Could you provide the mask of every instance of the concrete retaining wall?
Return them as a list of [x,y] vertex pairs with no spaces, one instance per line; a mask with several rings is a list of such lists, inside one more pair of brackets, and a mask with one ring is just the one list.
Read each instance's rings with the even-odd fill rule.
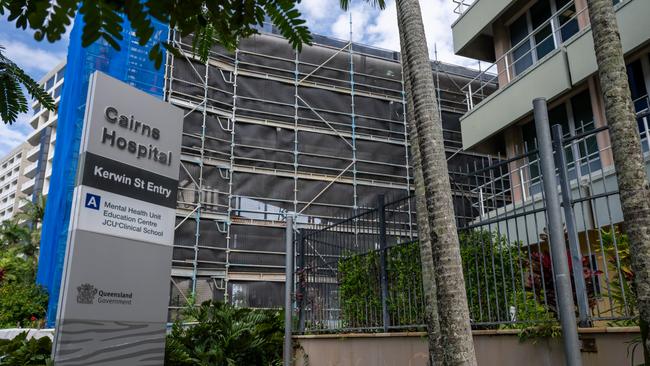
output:
[[[295,336],[293,341],[301,346],[295,348],[295,366],[305,366],[304,358],[306,353],[310,366],[364,366],[368,365],[387,366],[428,366],[428,356],[426,333],[422,332],[405,333],[315,335]],[[518,338],[516,331],[508,330],[498,331],[474,331],[474,340],[479,365],[521,366],[553,366],[564,365],[564,356],[561,339],[541,339],[531,340],[521,343]],[[591,366],[629,366],[632,358],[628,356],[628,342],[639,336],[638,327],[629,328],[588,328],[580,330],[580,336],[583,341],[583,364]],[[635,365],[643,361],[641,348],[637,347],[635,354]]]

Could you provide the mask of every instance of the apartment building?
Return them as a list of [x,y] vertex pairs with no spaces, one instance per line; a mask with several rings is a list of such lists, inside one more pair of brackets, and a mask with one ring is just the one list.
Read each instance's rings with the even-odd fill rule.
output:
[[[547,204],[549,198],[543,187],[541,173],[532,101],[540,96],[547,99],[550,125],[561,125],[553,140],[556,159],[566,158],[558,168],[562,205],[561,214],[571,258],[582,257],[582,265],[587,273],[578,302],[582,322],[589,317],[596,324],[606,324],[606,318],[635,315],[635,310],[624,296],[618,299],[611,291],[618,291],[624,282],[618,254],[626,245],[623,237],[615,234],[624,232],[624,223],[603,100],[586,0],[455,0],[459,17],[452,25],[455,53],[489,63],[482,76],[498,83],[498,89],[480,102],[476,97],[483,87],[468,83],[464,88],[469,109],[460,119],[463,149],[500,156],[499,162],[482,168],[473,201],[479,212],[470,226],[473,230],[488,231],[531,255],[549,252],[547,219],[550,214]],[[647,24],[650,0],[613,0],[627,67],[628,78],[647,166],[649,157],[648,94],[650,87],[650,28]]]
[[27,138],[26,144],[29,146],[26,156],[28,164],[25,168],[23,173],[26,178],[20,187],[21,193],[26,197],[31,200],[41,195],[47,196],[49,189],[50,181],[50,177],[52,173],[52,161],[54,154],[54,150],[58,117],[57,111],[62,92],[65,67],[65,61],[63,61],[46,74],[39,82],[53,98],[57,107],[54,111],[50,111],[42,107],[38,101],[34,101],[32,108],[34,114],[30,121],[30,124],[34,130]]
[[[511,157],[523,151],[524,146],[533,146],[535,139],[531,101],[538,96],[548,99],[551,124],[562,124],[565,137],[579,135],[606,125],[601,87],[599,83],[593,42],[586,0],[519,0],[515,1],[487,0],[453,0],[460,5],[456,10],[461,15],[452,25],[455,53],[490,63],[483,75],[498,83],[498,89],[482,101],[476,102],[476,95],[482,90],[469,84],[464,89],[467,94],[470,109],[461,119],[463,149]],[[637,113],[644,151],[648,153],[648,91],[650,87],[650,29],[647,25],[647,16],[650,12],[650,2],[645,0],[614,0],[616,14],[626,61],[632,96]],[[572,174],[580,176],[586,165],[592,170],[613,168],[608,135],[603,133],[576,144],[570,153],[576,162]],[[513,199],[522,201],[535,193],[538,188],[539,167],[532,162],[515,174],[522,181],[527,181],[526,190]]]
[[26,143],[22,143],[6,155],[0,162],[0,221],[11,219],[16,212],[18,211],[25,196],[20,188],[27,179],[24,174],[24,172],[29,163],[27,156],[31,146]]

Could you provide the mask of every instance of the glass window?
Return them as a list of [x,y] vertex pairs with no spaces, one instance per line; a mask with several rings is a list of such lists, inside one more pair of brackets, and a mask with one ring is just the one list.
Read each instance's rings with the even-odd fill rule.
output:
[[55,98],[59,97],[61,94],[62,85],[59,85],[55,90],[53,96]]
[[56,80],[58,81],[64,78],[65,68],[65,66],[63,66],[63,68],[57,72]]
[[45,90],[48,90],[52,88],[55,82],[54,77],[52,77],[46,81],[45,86]]
[[560,35],[563,42],[569,39],[579,31],[579,27],[578,22],[576,16],[577,14],[575,4],[572,0],[556,0],[556,8],[559,13],[557,18],[559,23],[560,31]]
[[[637,60],[627,65],[627,69],[628,81],[635,110],[637,113],[648,109],[648,94],[644,78],[641,60]],[[641,135],[643,150],[648,151],[648,144],[649,142],[647,137],[650,132],[648,129],[649,118],[647,117],[637,119],[638,128]]]
[[[531,51],[531,46],[529,42],[525,42],[513,50],[512,56],[516,75],[524,71],[533,64],[532,52]],[[510,25],[510,35],[511,45],[514,46],[518,44],[525,39],[526,39],[529,33],[528,30],[527,16],[524,14]]]
[[536,32],[534,36],[536,47],[537,59],[540,59],[555,49],[555,45],[552,33],[552,27],[550,22],[545,22],[551,18],[551,9],[549,0],[540,0],[530,8],[530,12],[532,25],[532,29]]
[[[523,140],[528,151],[536,148],[536,132],[534,122],[531,122],[522,127]],[[529,171],[530,177],[528,178],[532,181],[540,176],[540,170],[539,161],[535,160],[533,161],[529,161]]]
[[[595,129],[595,125],[591,106],[591,102],[588,89],[570,99],[573,112],[574,124],[574,134],[577,135]],[[585,164],[593,159],[598,158],[598,146],[596,136],[592,135],[585,139],[576,140],[580,157],[580,164]]]
[[639,112],[648,108],[647,91],[644,78],[641,62],[641,60],[637,60],[627,65],[627,70],[628,78],[632,99],[634,102],[635,111]]

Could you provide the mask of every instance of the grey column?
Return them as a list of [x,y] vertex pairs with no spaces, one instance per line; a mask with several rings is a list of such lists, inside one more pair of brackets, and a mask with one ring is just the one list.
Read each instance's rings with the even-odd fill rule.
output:
[[533,101],[534,115],[543,181],[543,187],[545,192],[550,241],[554,271],[554,276],[557,292],[558,311],[562,329],[566,362],[567,366],[580,366],[582,363],[576,321],[574,310],[573,295],[568,264],[568,260],[564,242],[564,233],[556,178],[552,144],[548,116],[547,106],[545,98],[537,98]]
[[562,126],[557,124],[552,127],[553,143],[555,151],[555,159],[558,170],[562,197],[562,202],[567,230],[572,265],[576,296],[579,312],[579,320],[580,326],[586,327],[590,326],[589,315],[589,307],[584,275],[584,271],[582,261],[582,256],[578,237],[575,217],[571,197],[571,188],[568,173],[567,163],[562,140]]
[[286,246],[285,263],[285,314],[284,325],[285,327],[283,356],[284,360],[284,366],[291,366],[293,357],[292,352],[292,302],[293,268],[293,259],[294,255],[293,248],[293,217],[287,215],[286,224],[286,229],[285,242]]

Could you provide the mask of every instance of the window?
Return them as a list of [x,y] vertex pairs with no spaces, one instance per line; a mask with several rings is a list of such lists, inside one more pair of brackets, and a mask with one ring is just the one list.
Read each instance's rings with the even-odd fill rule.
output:
[[53,94],[53,98],[55,99],[61,95],[61,93],[62,85],[59,85],[55,90]]
[[[647,66],[650,70],[650,61],[645,57],[637,60],[627,65],[627,70],[628,80],[635,111],[638,113],[645,111],[650,107],[650,102],[648,98],[648,89],[646,83],[647,78],[650,85],[650,75],[648,76],[644,75],[643,68],[643,62],[648,62]],[[648,115],[637,119],[638,126],[642,141],[643,151],[649,151],[648,140],[650,133]]]
[[[566,101],[548,111],[550,125],[561,124],[564,138],[581,134],[595,128],[589,91],[585,90]],[[598,144],[595,136],[590,136],[586,138],[575,140],[570,145],[565,147],[565,153],[570,180],[579,176],[587,175],[601,168]],[[528,167],[530,184],[529,189],[531,195],[540,191],[539,182],[540,170],[539,161],[529,161]],[[533,121],[522,127],[523,139],[529,149],[535,148],[536,133]]]
[[56,76],[56,80],[58,81],[63,79],[64,77],[65,70],[65,66],[62,67],[64,68],[62,68],[57,72]]
[[579,31],[575,5],[572,0],[538,0],[523,14],[513,22],[509,27],[512,52],[511,59],[514,66],[515,75],[520,74],[555,49],[559,43],[566,41]]
[[[532,58],[530,42],[524,42],[512,51],[512,58],[514,63],[515,75],[519,74],[531,66],[533,62]],[[515,46],[528,37],[528,25],[526,17],[526,13],[510,25],[510,30],[511,46]]]
[[55,82],[55,81],[54,77],[52,77],[46,81],[44,89],[47,91],[48,90],[52,88]]

